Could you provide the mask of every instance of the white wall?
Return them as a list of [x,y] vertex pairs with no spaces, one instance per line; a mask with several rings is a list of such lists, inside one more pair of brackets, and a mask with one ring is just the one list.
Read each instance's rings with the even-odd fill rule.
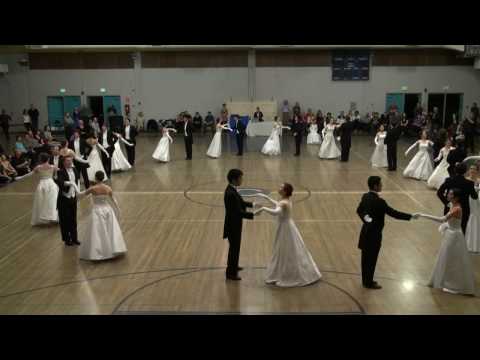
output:
[[316,112],[319,108],[324,112],[338,113],[343,110],[348,110],[351,102],[356,102],[358,110],[362,113],[371,112],[372,108],[376,111],[385,111],[386,93],[400,93],[402,86],[407,86],[409,93],[424,93],[425,88],[431,93],[444,93],[443,86],[450,85],[449,92],[464,93],[464,106],[470,106],[473,101],[480,101],[480,72],[468,66],[451,66],[445,67],[433,66],[431,67],[371,67],[370,81],[332,81],[330,67],[266,68],[256,68],[256,95],[258,99],[269,99],[273,97],[278,101],[279,107],[286,98],[291,105],[296,101],[300,102],[302,109],[313,108]]
[[[22,110],[34,102],[41,114],[41,125],[47,122],[47,96],[60,95],[59,89],[64,87],[67,91],[65,95],[80,95],[81,91],[85,91],[85,99],[87,95],[101,95],[99,88],[107,88],[107,95],[121,95],[123,104],[126,96],[131,97],[131,104],[135,106],[140,99],[146,118],[171,118],[180,111],[187,110],[193,113],[197,110],[203,114],[210,110],[217,115],[222,103],[229,100],[238,101],[248,100],[248,68],[143,69],[87,70],[32,70],[18,65],[17,61],[25,55],[16,54],[0,56],[0,63],[9,63],[9,73],[0,78],[0,106],[10,112],[14,112],[14,120],[19,119]],[[385,94],[389,92],[401,92],[401,86],[408,86],[408,92],[422,93],[425,88],[430,92],[442,92],[445,85],[450,85],[450,92],[464,93],[464,106],[470,106],[474,100],[480,103],[480,71],[468,66],[433,67],[371,67],[370,81],[352,82],[331,82],[331,69],[327,67],[314,67],[256,68],[256,97],[258,101],[274,99],[280,104],[286,98],[292,104],[298,100],[304,109],[310,107],[317,110],[336,112],[349,109],[350,102],[356,102],[361,113],[372,111],[372,106],[377,111],[383,111],[385,107]],[[138,109],[132,108],[134,114]]]

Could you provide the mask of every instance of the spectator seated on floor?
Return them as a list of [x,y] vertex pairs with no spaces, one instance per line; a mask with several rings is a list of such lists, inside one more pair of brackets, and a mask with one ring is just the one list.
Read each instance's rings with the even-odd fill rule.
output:
[[14,178],[19,175],[18,174],[14,167],[11,164],[9,160],[5,154],[1,155],[0,156],[0,163],[2,166],[4,170],[4,173],[9,177]]
[[14,154],[10,160],[10,162],[13,167],[16,171],[18,175],[18,176],[22,176],[26,175],[31,172],[30,165],[30,160],[27,156],[27,155],[23,153],[19,150],[15,149]]

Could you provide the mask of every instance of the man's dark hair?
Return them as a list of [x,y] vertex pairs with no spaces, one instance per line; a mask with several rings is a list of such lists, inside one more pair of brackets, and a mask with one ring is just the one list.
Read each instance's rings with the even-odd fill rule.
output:
[[369,190],[374,190],[374,187],[380,185],[381,181],[381,178],[378,176],[370,176],[368,179],[368,184]]
[[39,161],[41,164],[46,163],[49,159],[50,158],[48,154],[46,153],[41,153],[39,156]]
[[455,169],[455,173],[458,175],[464,175],[467,171],[467,166],[464,162],[456,164]]
[[242,175],[243,177],[243,173],[241,170],[237,169],[232,169],[228,172],[227,177],[227,179],[229,183],[231,183],[235,180],[239,179]]

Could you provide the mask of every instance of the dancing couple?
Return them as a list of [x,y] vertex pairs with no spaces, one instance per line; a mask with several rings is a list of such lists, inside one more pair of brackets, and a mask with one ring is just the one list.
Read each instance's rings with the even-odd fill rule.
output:
[[241,280],[237,273],[243,269],[239,265],[239,257],[241,242],[242,224],[243,218],[252,220],[261,213],[265,212],[278,217],[277,231],[273,246],[273,253],[270,263],[267,268],[265,283],[282,287],[288,287],[305,286],[319,281],[322,276],[306,246],[291,216],[292,204],[290,199],[293,194],[293,186],[287,183],[282,184],[278,192],[281,197],[281,201],[276,201],[263,194],[256,195],[274,204],[275,208],[261,207],[253,212],[247,212],[246,208],[255,208],[255,203],[244,201],[236,189],[242,184],[243,172],[237,169],[231,169],[227,176],[229,184],[226,189],[224,199],[226,213],[223,238],[229,241],[228,263],[226,273],[227,280]]

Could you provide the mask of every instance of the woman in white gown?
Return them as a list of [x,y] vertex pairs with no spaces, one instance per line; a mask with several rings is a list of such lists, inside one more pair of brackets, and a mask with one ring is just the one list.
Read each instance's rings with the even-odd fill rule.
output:
[[450,151],[456,149],[452,145],[451,139],[447,139],[445,146],[441,149],[438,156],[434,161],[436,162],[441,161],[437,166],[429,178],[426,185],[430,188],[439,189],[444,182],[447,177],[449,177],[448,170],[449,165],[447,161],[447,158]]
[[34,200],[32,209],[31,224],[33,226],[59,222],[58,221],[57,200],[59,189],[53,179],[54,173],[58,170],[55,166],[49,164],[49,155],[45,153],[40,153],[39,158],[40,163],[34,170],[34,172],[39,175],[40,179],[34,194]]
[[98,143],[98,139],[94,136],[90,136],[86,141],[88,145],[90,145],[92,149],[87,159],[89,166],[87,169],[88,179],[93,182],[95,181],[95,175],[98,171],[102,171],[105,175],[105,179],[108,179],[103,165],[101,156],[99,151],[103,151],[107,157],[110,157],[108,153],[102,145]]
[[169,147],[170,143],[173,143],[173,139],[171,137],[169,133],[171,131],[176,133],[177,131],[175,129],[171,128],[163,128],[162,131],[162,137],[157,146],[152,156],[152,158],[161,162],[169,162],[170,160],[170,151]]
[[87,221],[86,230],[79,249],[79,255],[80,259],[89,260],[104,260],[113,258],[121,255],[127,252],[127,249],[123,237],[122,231],[118,222],[119,214],[118,206],[113,194],[112,190],[109,186],[102,184],[105,174],[99,170],[95,175],[97,184],[78,194],[83,195],[92,195],[92,200],[93,204]]
[[275,117],[274,124],[271,134],[267,140],[262,148],[261,152],[266,155],[272,156],[276,156],[281,154],[281,149],[280,136],[282,132],[282,129],[286,129],[290,130],[290,127],[286,126],[282,126],[278,121],[278,117]]
[[277,216],[278,222],[275,239],[273,245],[273,252],[271,260],[267,268],[265,283],[275,285],[281,287],[292,287],[305,286],[316,282],[320,280],[322,276],[310,253],[305,245],[301,235],[294,222],[291,215],[292,205],[290,198],[293,192],[293,186],[285,182],[278,191],[282,199],[278,202],[265,195],[259,195],[275,205],[275,209],[263,207],[254,212],[258,214],[263,211],[267,212],[272,215]]
[[127,141],[118,133],[114,133],[118,140],[114,145],[114,151],[112,155],[111,163],[111,167],[112,171],[126,171],[132,168],[130,164],[123,153],[121,148],[120,141],[121,141],[127,146],[134,146]]
[[375,144],[375,148],[371,158],[372,167],[383,168],[389,167],[388,166],[387,153],[387,149],[384,143],[387,133],[384,129],[384,125],[380,125],[379,130],[376,135],[374,140]]
[[413,214],[415,215],[441,223],[439,230],[443,236],[443,238],[432,275],[428,286],[441,289],[447,292],[474,295],[475,293],[475,282],[473,270],[466,243],[461,227],[462,209],[459,202],[459,198],[461,194],[460,190],[457,189],[449,191],[447,198],[453,204],[447,216],[439,217],[422,214]]
[[[469,196],[470,214],[466,229],[465,236],[467,244],[468,251],[476,253],[480,253],[480,199],[473,199]],[[469,174],[466,178],[474,182],[475,184],[475,188],[478,189],[480,180],[479,174],[480,168],[480,162],[478,162],[474,165],[470,166]]]
[[221,156],[222,150],[222,131],[225,130],[233,131],[227,124],[223,125],[220,121],[218,121],[216,127],[216,131],[214,136],[210,144],[206,153],[207,156],[213,158],[218,158]]
[[341,156],[341,152],[336,143],[335,136],[335,130],[339,127],[333,123],[330,119],[329,121],[322,131],[323,135],[323,141],[320,147],[320,150],[318,156],[322,159],[333,159],[337,158]]
[[428,140],[427,132],[424,130],[421,135],[421,139],[408,148],[404,155],[407,156],[414,148],[418,146],[418,152],[412,159],[408,165],[405,169],[403,173],[404,177],[427,181],[433,172],[433,166],[431,156],[429,151],[433,145],[432,141]]
[[309,129],[309,132],[307,136],[307,145],[320,144],[321,142],[320,134],[318,132],[318,128],[317,121],[314,119],[313,119]]

